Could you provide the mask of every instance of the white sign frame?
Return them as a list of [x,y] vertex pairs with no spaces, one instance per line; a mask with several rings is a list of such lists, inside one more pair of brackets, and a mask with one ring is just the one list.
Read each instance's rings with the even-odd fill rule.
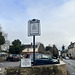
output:
[[31,67],[31,59],[29,58],[24,58],[26,59],[21,59],[21,67]]
[[40,35],[40,20],[36,19],[32,19],[34,20],[29,20],[28,23],[28,36],[35,36],[33,35],[38,36]]

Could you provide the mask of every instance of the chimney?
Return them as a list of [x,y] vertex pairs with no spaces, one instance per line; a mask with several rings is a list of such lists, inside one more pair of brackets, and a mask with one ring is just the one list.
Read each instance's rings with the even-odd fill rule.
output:
[[72,42],[71,43],[72,45]]
[[31,42],[31,48],[33,48],[33,44]]

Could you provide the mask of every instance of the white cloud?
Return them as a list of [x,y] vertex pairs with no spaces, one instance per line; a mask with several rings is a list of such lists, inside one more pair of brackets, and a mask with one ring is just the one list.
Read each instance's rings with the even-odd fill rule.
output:
[[[37,37],[36,36],[36,41],[44,43],[46,45],[51,44],[55,44],[60,48],[63,44],[67,46],[69,45],[69,42],[74,41],[75,41],[75,33],[74,35],[75,29],[74,30],[75,26],[75,1],[73,0],[45,0],[41,1],[43,0],[35,0],[37,1],[31,0],[24,0],[15,2],[15,0],[8,3],[8,2],[9,0],[7,2],[7,3],[1,4],[2,8],[0,8],[2,12],[0,14],[1,18],[0,16],[0,22],[2,25],[4,31],[8,33],[8,37],[10,40],[11,41],[18,38],[24,43],[31,43],[32,41],[32,37],[28,37],[27,34],[27,28],[28,20],[35,18],[39,19],[41,23],[41,36]],[[7,7],[10,6],[11,6],[12,4],[12,7]],[[8,4],[7,6],[5,5]]]

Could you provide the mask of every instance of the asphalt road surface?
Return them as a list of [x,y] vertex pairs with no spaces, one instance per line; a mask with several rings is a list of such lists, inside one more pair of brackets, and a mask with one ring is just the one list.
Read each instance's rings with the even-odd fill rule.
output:
[[20,61],[17,62],[17,61],[13,62],[4,62],[0,63],[0,67],[16,67],[20,65]]
[[0,75],[4,75],[4,68],[7,67],[16,67],[20,66],[20,61],[16,62],[1,62],[0,65]]
[[63,60],[66,64],[67,70],[67,75],[75,75],[75,60],[70,60],[72,59],[67,60],[65,59]]

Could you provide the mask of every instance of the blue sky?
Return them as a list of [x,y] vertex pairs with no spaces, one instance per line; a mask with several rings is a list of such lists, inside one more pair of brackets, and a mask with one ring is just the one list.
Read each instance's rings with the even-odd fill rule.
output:
[[39,19],[41,23],[41,36],[36,36],[36,42],[40,42],[44,44],[45,46],[51,44],[51,45],[55,44],[60,50],[63,43],[66,47],[70,44],[71,40],[73,42],[75,42],[75,33],[74,35],[75,29],[74,30],[75,26],[75,0],[0,0],[0,23],[3,31],[8,34],[8,39],[11,43],[14,39],[20,39],[24,44],[28,44],[32,42],[33,42],[32,37],[28,37],[27,31],[28,21],[34,18]]

